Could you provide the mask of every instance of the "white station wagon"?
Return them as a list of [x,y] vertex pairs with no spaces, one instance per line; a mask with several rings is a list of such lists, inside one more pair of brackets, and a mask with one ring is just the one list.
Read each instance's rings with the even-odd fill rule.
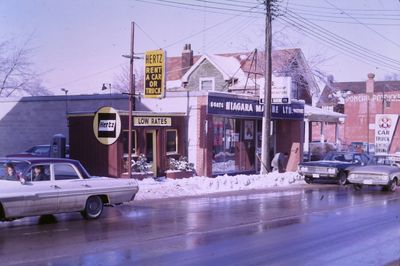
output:
[[86,219],[96,219],[102,214],[103,206],[114,205],[132,201],[138,191],[138,185],[135,179],[119,179],[104,177],[91,177],[84,168],[78,161],[69,159],[43,158],[7,158],[5,159],[0,159],[0,221],[7,221],[29,216],[34,216],[67,212],[74,212],[79,211]]

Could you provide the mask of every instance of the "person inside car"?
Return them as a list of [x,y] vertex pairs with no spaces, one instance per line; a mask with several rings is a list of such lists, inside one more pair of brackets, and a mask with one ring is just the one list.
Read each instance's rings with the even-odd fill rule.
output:
[[49,176],[45,174],[44,169],[45,168],[41,165],[37,165],[33,167],[33,176],[32,180],[35,181],[41,181],[50,180]]
[[6,169],[5,174],[6,174],[5,177],[6,180],[17,180],[19,179],[16,173],[14,165],[11,163],[6,163],[5,166]]

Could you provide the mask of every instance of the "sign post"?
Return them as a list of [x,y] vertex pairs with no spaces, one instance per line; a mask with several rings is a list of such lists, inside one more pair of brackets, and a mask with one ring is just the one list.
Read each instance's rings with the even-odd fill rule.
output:
[[146,98],[163,98],[165,94],[165,50],[155,50],[151,51],[145,51],[145,67],[144,96]]

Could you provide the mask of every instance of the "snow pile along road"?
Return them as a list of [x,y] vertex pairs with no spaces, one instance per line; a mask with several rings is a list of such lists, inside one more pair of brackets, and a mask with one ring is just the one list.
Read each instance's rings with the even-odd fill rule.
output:
[[266,175],[242,175],[230,176],[226,175],[213,178],[195,176],[195,177],[175,180],[163,178],[160,182],[150,178],[138,181],[139,187],[139,191],[135,199],[137,200],[156,199],[176,197],[202,195],[212,193],[234,191],[256,189],[261,189],[273,187],[289,186],[295,184],[305,184],[301,176],[297,172],[277,173],[273,172]]

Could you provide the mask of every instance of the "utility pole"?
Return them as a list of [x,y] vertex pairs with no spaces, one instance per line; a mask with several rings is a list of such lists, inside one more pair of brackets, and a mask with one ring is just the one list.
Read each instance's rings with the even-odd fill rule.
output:
[[271,4],[272,0],[265,0],[264,2],[266,7],[265,26],[265,50],[264,54],[265,62],[265,68],[264,75],[265,79],[264,88],[264,115],[262,121],[262,129],[261,162],[261,174],[267,174],[270,170],[270,142],[271,120],[271,89],[272,81],[271,83],[272,75],[272,23]]
[[129,178],[132,178],[132,169],[131,165],[132,159],[132,124],[133,122],[132,113],[135,109],[135,97],[134,99],[135,91],[135,78],[133,73],[134,61],[134,30],[135,24],[133,21],[131,24],[131,39],[130,60],[129,85],[129,113],[128,118],[129,116],[128,129],[129,133],[128,134],[128,159],[129,165],[128,170]]

